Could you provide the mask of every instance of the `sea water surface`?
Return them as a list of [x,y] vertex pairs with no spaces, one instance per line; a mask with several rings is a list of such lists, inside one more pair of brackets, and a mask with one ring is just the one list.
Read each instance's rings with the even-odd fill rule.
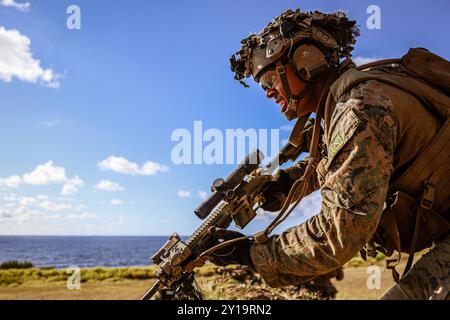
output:
[[70,266],[87,267],[94,267],[98,266],[109,267],[140,266],[150,265],[151,263],[149,258],[167,241],[168,237],[152,236],[138,237],[106,236],[4,236],[0,236],[0,263],[11,260],[28,261],[32,262],[36,267],[48,267],[65,268]]

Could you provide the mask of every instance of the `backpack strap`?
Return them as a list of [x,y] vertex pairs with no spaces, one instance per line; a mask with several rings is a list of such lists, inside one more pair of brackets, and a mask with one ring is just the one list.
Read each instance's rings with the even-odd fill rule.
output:
[[393,243],[394,247],[397,252],[397,258],[391,258],[386,260],[386,268],[392,271],[393,279],[398,283],[400,279],[399,273],[397,272],[396,267],[400,263],[401,259],[401,242],[397,224],[394,216],[392,211],[388,211],[382,215],[379,225],[383,228],[390,238]]

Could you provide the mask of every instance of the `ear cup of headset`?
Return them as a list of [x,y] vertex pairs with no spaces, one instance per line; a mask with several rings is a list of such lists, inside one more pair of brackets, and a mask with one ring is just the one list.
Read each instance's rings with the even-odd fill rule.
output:
[[293,54],[290,58],[292,64],[297,73],[300,78],[306,81],[316,81],[329,70],[329,68],[325,54],[316,46],[311,44],[300,44],[295,50]]

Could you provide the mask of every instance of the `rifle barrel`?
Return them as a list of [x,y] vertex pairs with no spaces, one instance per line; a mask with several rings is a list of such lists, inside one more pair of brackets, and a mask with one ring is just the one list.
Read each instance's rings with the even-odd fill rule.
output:
[[141,299],[142,300],[150,300],[155,293],[159,290],[162,285],[162,282],[159,280],[157,280],[153,285]]

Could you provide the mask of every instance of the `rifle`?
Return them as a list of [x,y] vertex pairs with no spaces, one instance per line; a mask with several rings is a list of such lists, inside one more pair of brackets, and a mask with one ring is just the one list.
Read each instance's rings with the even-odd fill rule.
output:
[[[203,300],[201,292],[196,285],[194,269],[203,266],[206,262],[206,258],[213,250],[217,250],[222,244],[216,245],[216,239],[210,235],[209,229],[213,227],[228,228],[232,221],[238,228],[242,229],[255,218],[258,206],[265,201],[261,194],[267,187],[267,183],[272,181],[272,174],[275,169],[288,161],[297,159],[300,154],[308,150],[306,140],[295,144],[288,142],[271,162],[265,166],[261,166],[264,156],[260,150],[256,150],[250,153],[226,179],[221,178],[214,180],[211,188],[212,194],[193,211],[203,222],[185,242],[176,234],[172,235],[164,246],[151,257],[152,262],[159,266],[156,274],[157,280],[140,300],[149,300],[159,291],[163,299],[171,299],[177,296],[181,296],[185,299]],[[243,240],[239,237],[236,241]]]

